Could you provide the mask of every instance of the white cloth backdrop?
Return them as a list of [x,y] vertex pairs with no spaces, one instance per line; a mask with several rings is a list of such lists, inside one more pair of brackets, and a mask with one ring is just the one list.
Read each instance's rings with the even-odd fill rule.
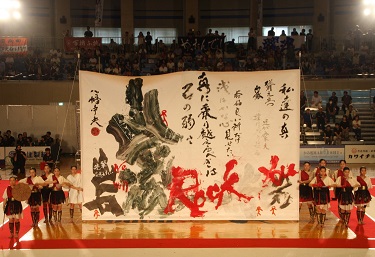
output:
[[206,73],[198,72],[186,72],[140,78],[116,76],[80,71],[80,82],[82,167],[84,196],[83,220],[126,220],[149,219],[190,220],[195,219],[218,220],[298,220],[298,209],[299,131],[299,99],[300,79],[298,70],[287,71]]

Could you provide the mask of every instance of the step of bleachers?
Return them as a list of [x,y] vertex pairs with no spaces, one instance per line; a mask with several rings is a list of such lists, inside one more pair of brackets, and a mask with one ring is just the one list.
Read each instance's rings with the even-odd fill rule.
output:
[[359,116],[362,123],[362,120],[369,120],[373,119],[373,116],[371,115],[367,115],[357,114],[361,116]]
[[319,132],[305,132],[305,136],[308,137],[321,136],[321,133]]
[[307,145],[319,145],[323,144],[324,146],[325,142],[323,141],[319,141],[315,140],[313,141],[307,141]]
[[371,114],[372,112],[371,108],[367,106],[365,107],[356,107],[355,105],[355,108],[359,113],[364,114]]
[[375,134],[372,132],[363,132],[362,130],[362,134],[361,132],[362,136],[372,136]]
[[367,120],[361,120],[361,124],[363,125],[366,124],[375,126],[375,120],[374,119],[370,120],[371,119]]
[[362,125],[361,128],[362,126],[362,131],[369,132],[371,132],[375,134],[375,127],[369,125],[368,127]]
[[365,144],[364,141],[354,141],[348,140],[350,141],[341,141],[341,144],[344,145],[354,145]]

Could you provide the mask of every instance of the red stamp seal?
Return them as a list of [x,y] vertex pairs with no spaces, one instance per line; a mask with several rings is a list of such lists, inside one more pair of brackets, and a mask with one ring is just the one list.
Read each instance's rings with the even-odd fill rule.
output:
[[100,132],[99,128],[95,127],[94,126],[91,130],[91,134],[94,136],[98,136],[100,133]]

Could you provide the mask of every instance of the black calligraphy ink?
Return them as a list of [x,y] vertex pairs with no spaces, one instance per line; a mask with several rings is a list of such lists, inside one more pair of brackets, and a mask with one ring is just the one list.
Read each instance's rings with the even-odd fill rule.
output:
[[94,115],[91,121],[90,125],[96,124],[100,127],[104,127],[99,123],[99,118],[97,116],[97,112],[99,108],[98,107],[100,103],[101,99],[99,96],[99,91],[97,90],[91,90],[91,94],[92,92],[93,94],[88,101],[89,103],[94,104],[93,108],[90,111],[94,113]]

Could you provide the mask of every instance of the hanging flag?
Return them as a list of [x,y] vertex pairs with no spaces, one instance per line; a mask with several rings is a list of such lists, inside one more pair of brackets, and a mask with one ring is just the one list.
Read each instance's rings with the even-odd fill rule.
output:
[[95,27],[101,27],[102,25],[103,12],[104,0],[96,0],[96,4],[95,17]]

